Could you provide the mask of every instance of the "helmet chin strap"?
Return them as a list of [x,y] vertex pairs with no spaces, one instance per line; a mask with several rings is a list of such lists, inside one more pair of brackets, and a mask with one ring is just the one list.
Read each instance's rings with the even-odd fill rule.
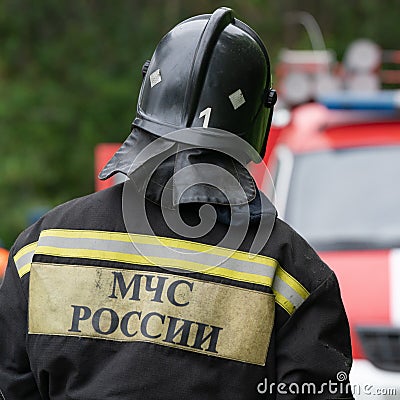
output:
[[144,78],[146,75],[151,61],[150,60],[146,60],[143,65],[142,68],[142,77]]
[[277,92],[271,88],[266,90],[265,95],[264,102],[264,106],[268,108],[273,108],[277,101]]
[[268,120],[266,128],[266,132],[267,132],[265,136],[264,141],[262,148],[262,150],[260,153],[261,160],[262,159],[265,157],[266,149],[269,133],[272,121],[274,107],[271,107],[268,117]]

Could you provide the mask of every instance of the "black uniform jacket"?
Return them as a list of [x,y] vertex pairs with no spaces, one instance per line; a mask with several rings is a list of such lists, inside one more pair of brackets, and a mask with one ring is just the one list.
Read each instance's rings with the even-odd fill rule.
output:
[[[351,365],[351,350],[348,325],[336,277],[302,238],[281,220],[276,219],[271,236],[258,254],[249,253],[258,226],[251,223],[238,250],[220,244],[229,227],[219,222],[199,239],[180,237],[167,224],[158,205],[146,200],[145,216],[137,206],[137,215],[129,215],[130,235],[126,231],[121,204],[123,183],[103,191],[71,201],[54,209],[21,234],[12,248],[3,284],[0,290],[0,388],[6,400],[66,399],[82,400],[173,399],[195,400],[218,399],[240,400],[261,399],[350,399],[352,394],[346,394],[347,378]],[[196,225],[199,211],[194,204],[181,207],[182,218],[187,224]],[[151,231],[144,229],[148,220]]]

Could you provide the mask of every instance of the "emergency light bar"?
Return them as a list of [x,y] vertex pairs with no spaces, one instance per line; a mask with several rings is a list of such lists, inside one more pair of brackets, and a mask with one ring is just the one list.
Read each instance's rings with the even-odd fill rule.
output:
[[400,90],[382,90],[384,91],[370,92],[365,92],[359,91],[355,92],[349,91],[339,91],[332,93],[318,96],[316,100],[330,109],[344,109],[367,110],[395,110],[400,109]]

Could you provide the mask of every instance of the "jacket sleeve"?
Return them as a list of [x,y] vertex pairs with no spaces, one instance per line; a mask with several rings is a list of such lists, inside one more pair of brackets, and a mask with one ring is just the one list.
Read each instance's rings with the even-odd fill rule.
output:
[[348,322],[342,302],[338,283],[335,275],[332,271],[327,278],[313,291],[307,299],[282,327],[277,334],[277,385],[282,384],[276,387],[277,395],[277,400],[302,399],[312,400],[342,399],[353,399],[348,378],[352,362],[350,337]]
[[[31,370],[28,356],[26,351],[28,302],[15,264],[13,259],[14,249],[11,249],[4,279],[0,291],[0,389],[3,396],[6,400],[40,400],[41,398],[33,374]],[[29,280],[28,274],[21,279]]]

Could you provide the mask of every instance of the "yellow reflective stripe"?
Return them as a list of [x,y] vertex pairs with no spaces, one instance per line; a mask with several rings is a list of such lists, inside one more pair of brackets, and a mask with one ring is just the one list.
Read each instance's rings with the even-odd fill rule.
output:
[[38,246],[36,253],[41,254],[62,257],[71,257],[95,259],[144,265],[163,267],[170,267],[192,272],[199,272],[203,274],[222,277],[267,286],[272,286],[272,279],[268,277],[226,269],[221,267],[215,267],[211,268],[207,265],[189,261],[178,260],[167,258],[140,255],[125,253],[121,253],[109,251],[104,251],[86,249],[58,248],[47,246]]
[[276,275],[289,286],[297,292],[304,300],[307,299],[310,294],[306,288],[292,276],[288,273],[281,267],[279,266],[276,271]]
[[17,262],[21,257],[30,252],[34,251],[37,245],[37,242],[33,242],[23,247],[18,251],[14,257],[14,261]]
[[233,258],[242,261],[259,263],[274,267],[277,267],[277,260],[267,256],[249,253],[244,251],[236,250],[200,243],[179,239],[169,238],[149,235],[102,231],[80,230],[49,229],[42,232],[41,236],[51,237],[52,236],[64,238],[82,238],[106,240],[112,240],[124,242],[132,242],[142,244],[146,244],[170,247],[198,252],[214,254],[214,255]]
[[104,231],[79,230],[51,229],[42,231],[41,237],[53,237],[69,239],[89,239],[110,241],[169,247],[230,258],[248,263],[262,264],[266,266],[274,268],[276,272],[274,281],[271,277],[234,270],[216,266],[207,265],[187,260],[149,256],[140,254],[134,254],[104,250],[84,248],[45,246],[39,244],[36,253],[62,257],[73,257],[104,260],[153,266],[170,267],[215,276],[272,287],[276,298],[276,302],[291,315],[309,295],[307,289],[279,265],[278,261],[268,256],[259,255],[185,240],[146,235]]
[[28,264],[27,264],[22,267],[18,270],[18,273],[21,279],[25,274],[26,274],[30,272],[31,267],[31,263],[30,263]]
[[49,229],[41,232],[40,237],[50,237],[73,238],[84,238],[103,239],[121,241],[130,242],[129,233],[107,231],[85,230],[76,230],[54,229]]
[[19,275],[21,278],[26,274],[30,272],[30,269],[33,256],[35,250],[38,242],[34,242],[25,246],[18,251],[14,257],[14,261]]
[[276,269],[276,274],[273,287],[273,290],[276,297],[276,302],[283,308],[291,315],[295,312],[298,307],[308,298],[309,292],[292,276],[280,266]]
[[273,289],[274,294],[276,303],[280,305],[288,314],[292,315],[296,309],[296,307],[284,296],[277,291]]

